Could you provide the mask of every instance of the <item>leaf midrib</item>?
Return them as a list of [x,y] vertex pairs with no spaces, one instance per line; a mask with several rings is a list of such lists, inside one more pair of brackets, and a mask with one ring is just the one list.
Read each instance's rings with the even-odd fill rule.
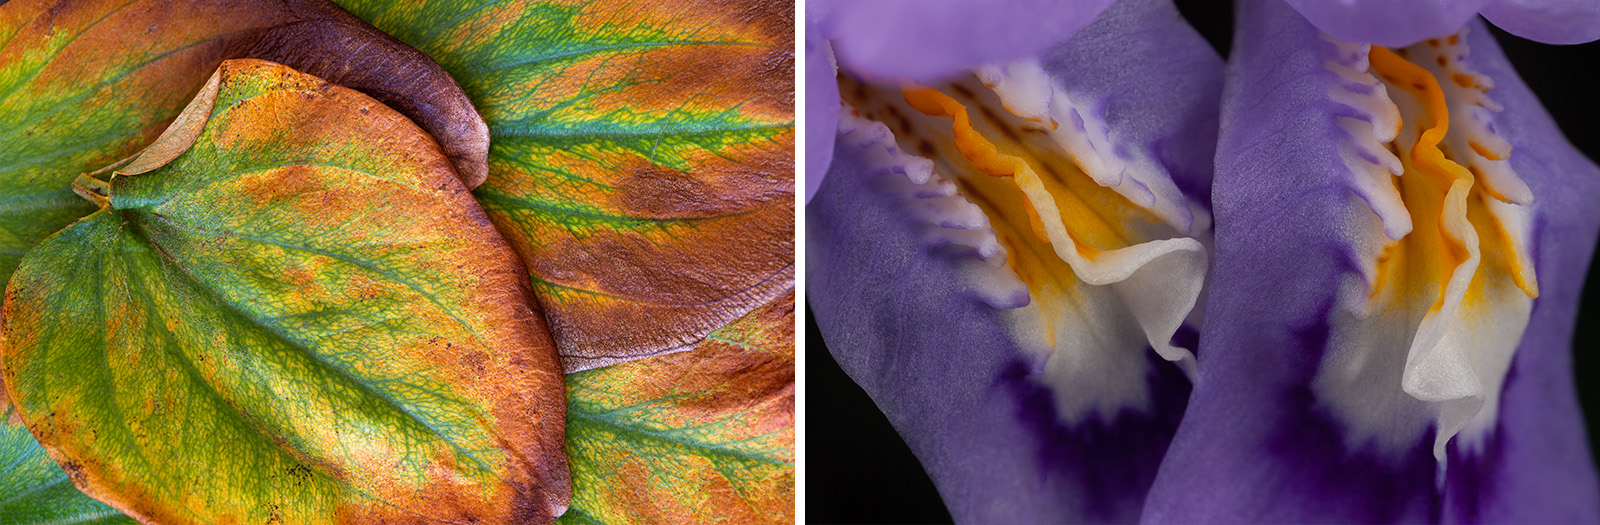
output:
[[[280,340],[284,341],[309,358],[308,360],[335,374],[360,390],[383,402],[396,412],[403,415],[473,462],[484,472],[500,477],[484,460],[461,445],[386,394],[379,392],[341,368],[326,361],[308,347],[307,343],[253,317],[195,277],[192,271],[178,261],[155,241],[141,221],[129,220],[137,226],[132,229],[145,242],[156,248],[161,255],[182,271],[193,288],[200,290],[213,300],[227,308],[230,314],[268,332]],[[175,228],[188,229],[200,233],[215,233],[195,228],[187,228],[151,211],[151,214]],[[375,500],[385,501],[353,488],[330,474],[329,478],[338,481],[354,492]],[[414,291],[437,302],[435,298],[406,281],[396,278],[395,280],[404,283]],[[386,272],[364,266],[354,261],[347,262],[387,276]],[[247,424],[262,434],[267,433],[245,420]],[[465,326],[465,321],[446,310],[454,318]],[[272,244],[241,236],[235,238]],[[305,462],[309,466],[319,469],[315,462]],[[301,248],[308,253],[319,253],[308,248]],[[293,245],[278,245],[284,248],[295,249]],[[324,255],[341,260],[345,258],[328,255]],[[292,455],[299,457],[299,453],[288,451]],[[220,400],[232,407],[225,398]],[[187,366],[187,359],[179,359]]]
[[759,47],[760,44],[749,42],[714,40],[692,40],[688,39],[678,40],[655,40],[615,43],[573,48],[565,51],[525,57],[503,64],[495,64],[487,68],[476,71],[477,74],[485,74],[529,65],[533,65],[577,57],[600,54],[609,51],[618,51],[632,49],[652,49],[677,46],[710,45]]
[[[747,452],[697,442],[673,435],[667,432],[654,431],[626,425],[604,416],[590,414],[570,405],[567,412],[569,423],[569,433],[572,421],[583,422],[610,430],[618,434],[644,441],[653,441],[672,444],[693,450],[705,451],[706,455],[723,458],[730,458],[747,462],[777,466],[792,466],[793,463]],[[736,442],[752,441],[782,430],[741,439]],[[736,414],[726,417],[723,421],[734,418]],[[716,421],[703,426],[723,422]]]
[[[793,128],[793,122],[712,127],[708,126],[703,129],[668,129],[668,121],[653,129],[646,129],[647,124],[631,130],[599,131],[585,131],[583,126],[551,126],[537,125],[524,127],[520,129],[508,129],[502,126],[492,131],[492,138],[538,139],[543,138],[576,138],[609,139],[617,143],[629,139],[667,137],[702,137],[711,135],[784,130]],[[611,123],[611,120],[596,120],[591,122]]]

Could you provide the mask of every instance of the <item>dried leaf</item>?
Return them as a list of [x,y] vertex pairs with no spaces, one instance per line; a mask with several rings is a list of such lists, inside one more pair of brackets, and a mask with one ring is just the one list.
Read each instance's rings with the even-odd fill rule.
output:
[[441,0],[398,2],[391,0],[338,0],[347,9],[435,59],[459,81],[490,125],[490,178],[475,194],[527,263],[569,372],[692,347],[709,333],[793,288],[794,182],[793,4],[751,0],[717,1],[594,0],[590,1]]
[[486,177],[487,130],[464,94],[437,64],[324,0],[287,0],[282,2],[169,0],[16,0],[0,4],[0,143],[7,145],[0,153],[0,281],[7,280],[24,253],[41,239],[95,209],[69,192],[72,178],[141,150],[162,132],[224,58],[255,57],[284,63],[367,93],[413,118],[445,145],[469,185]]
[[7,416],[0,418],[0,463],[7,466],[0,474],[0,524],[34,524],[38,523],[120,525],[137,523],[112,508],[89,497],[73,487],[66,473],[57,465],[21,423],[10,416],[11,411],[6,409]]
[[574,483],[573,507],[561,521],[565,523],[790,523],[794,522],[794,293],[788,294],[713,333],[693,351],[648,358],[568,375],[568,444]]
[[[142,174],[80,179],[77,191],[107,206],[47,239],[25,257],[7,290],[1,362],[9,394],[28,426],[81,489],[138,519],[163,523],[292,523],[430,521],[506,523],[547,522],[565,509],[570,493],[563,442],[564,399],[557,357],[517,258],[458,180],[439,146],[410,120],[364,95],[263,60],[237,60],[220,67],[208,117],[193,142],[169,162]],[[169,151],[185,137],[166,136],[152,150]]]

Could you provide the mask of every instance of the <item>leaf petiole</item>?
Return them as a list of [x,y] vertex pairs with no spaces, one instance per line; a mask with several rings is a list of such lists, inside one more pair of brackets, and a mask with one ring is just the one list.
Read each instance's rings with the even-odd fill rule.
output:
[[95,178],[89,173],[79,174],[72,185],[74,193],[102,208],[109,206],[110,183]]

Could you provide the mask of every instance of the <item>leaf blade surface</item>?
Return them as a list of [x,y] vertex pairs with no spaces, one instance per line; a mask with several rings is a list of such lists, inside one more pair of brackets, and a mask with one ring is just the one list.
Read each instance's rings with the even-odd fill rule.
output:
[[574,475],[573,507],[562,523],[785,523],[794,521],[794,300],[791,292],[716,331],[693,351],[651,357],[568,375],[568,447]]
[[404,4],[382,0],[345,0],[340,5],[433,58],[454,75],[488,122],[491,138],[489,179],[475,194],[527,263],[569,372],[691,348],[711,332],[793,288],[794,189],[793,6],[779,2],[489,1],[439,0]]
[[83,490],[140,519],[175,523],[432,521],[547,522],[564,509],[568,495],[559,365],[518,260],[462,186],[440,146],[410,120],[366,96],[268,61],[226,61],[216,74],[212,108],[202,131],[169,162],[141,175],[112,174],[108,206],[47,239],[24,260],[7,293],[3,365],[9,393],[30,427]]

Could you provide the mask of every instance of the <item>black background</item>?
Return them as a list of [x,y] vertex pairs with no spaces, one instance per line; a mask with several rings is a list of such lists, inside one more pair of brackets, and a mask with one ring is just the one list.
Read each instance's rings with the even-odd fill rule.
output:
[[[951,519],[933,486],[910,451],[868,397],[840,369],[830,356],[807,308],[806,389],[806,512],[808,521],[823,523],[948,523]],[[1494,29],[1495,37],[1524,81],[1530,86],[1570,140],[1591,159],[1600,160],[1600,87],[1591,73],[1600,67],[1600,41],[1576,46],[1550,46],[1524,40]],[[1573,348],[1580,400],[1585,410],[1592,450],[1600,450],[1600,338],[1600,266],[1591,264],[1580,310]],[[1232,2],[1225,0],[1176,0],[1180,11],[1225,57],[1232,37]]]

